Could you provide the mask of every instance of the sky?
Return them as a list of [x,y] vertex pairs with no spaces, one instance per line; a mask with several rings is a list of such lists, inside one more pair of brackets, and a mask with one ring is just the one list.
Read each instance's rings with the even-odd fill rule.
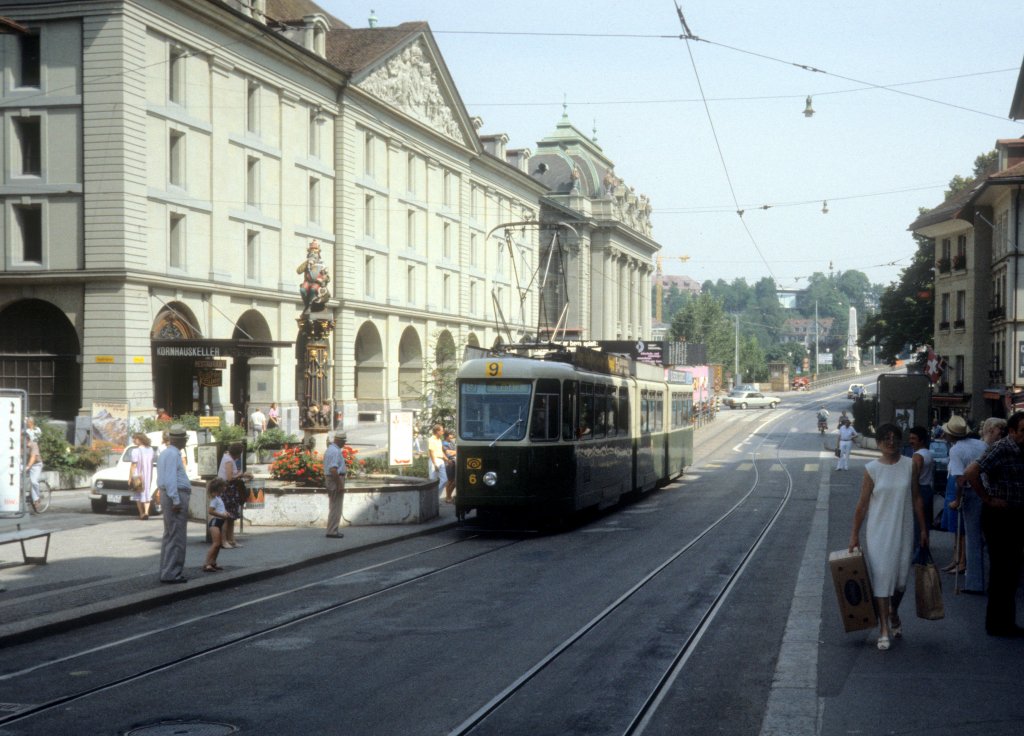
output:
[[[346,0],[321,0],[320,5],[352,27],[366,27],[371,8],[380,26],[427,20],[469,115],[483,118],[482,134],[507,133],[510,148],[531,148],[555,130],[564,108],[575,127],[595,138],[625,183],[652,198],[653,237],[662,247],[664,273],[706,280],[771,277],[783,288],[804,288],[810,274],[862,270],[873,283],[887,284],[897,279],[917,247],[907,228],[922,208],[940,204],[950,178],[970,175],[976,156],[992,149],[997,139],[1024,137],[1024,123],[1007,117],[1023,57],[1020,0],[861,0],[855,3],[796,0],[679,0],[691,34],[704,40],[684,40],[674,0],[527,0],[498,3],[463,0],[369,0],[365,6]],[[816,114],[803,116],[808,94]]]

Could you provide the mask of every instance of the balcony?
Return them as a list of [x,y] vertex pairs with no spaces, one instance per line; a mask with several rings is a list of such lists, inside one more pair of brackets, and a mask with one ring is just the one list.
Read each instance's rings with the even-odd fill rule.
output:
[[950,322],[948,321],[941,321],[939,324],[939,330],[943,330],[948,331],[950,328]]
[[988,371],[989,379],[989,385],[993,386],[1003,384],[1004,380],[1004,371],[1001,369],[994,369]]
[[956,319],[953,324],[954,329],[965,329],[966,325],[965,319]]
[[995,320],[1005,318],[1006,314],[1006,310],[1005,305],[997,305],[988,311],[988,318],[991,320]]
[[953,257],[952,264],[952,270],[966,270],[966,255],[958,255]]
[[948,258],[942,258],[937,261],[937,266],[939,273],[949,273],[951,269],[951,260]]

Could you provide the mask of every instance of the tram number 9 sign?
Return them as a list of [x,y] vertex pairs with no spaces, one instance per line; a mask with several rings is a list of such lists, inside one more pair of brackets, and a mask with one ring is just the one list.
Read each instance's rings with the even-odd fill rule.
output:
[[493,361],[486,364],[486,375],[491,378],[502,377],[503,363],[499,361]]

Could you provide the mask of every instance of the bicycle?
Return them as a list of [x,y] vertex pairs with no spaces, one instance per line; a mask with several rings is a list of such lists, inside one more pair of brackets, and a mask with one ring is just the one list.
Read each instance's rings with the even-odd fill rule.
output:
[[31,492],[31,483],[26,483],[25,500],[25,505],[31,514],[41,514],[48,510],[51,504],[52,490],[46,480],[39,479],[39,501],[34,505],[32,501]]

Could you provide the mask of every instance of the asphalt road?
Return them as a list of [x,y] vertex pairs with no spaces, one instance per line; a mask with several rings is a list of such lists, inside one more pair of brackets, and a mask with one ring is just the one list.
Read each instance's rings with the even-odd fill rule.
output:
[[[808,537],[823,483],[855,485],[858,472],[834,479],[813,416],[823,394],[790,394],[780,410],[725,411],[697,443],[697,464],[681,481],[608,513],[584,519],[572,529],[544,536],[477,536],[451,531],[368,550],[289,575],[183,601],[140,615],[10,648],[4,655],[3,700],[50,704],[3,733],[196,733],[269,733],[420,734],[760,734],[770,699]],[[90,523],[70,493],[47,522]]]

